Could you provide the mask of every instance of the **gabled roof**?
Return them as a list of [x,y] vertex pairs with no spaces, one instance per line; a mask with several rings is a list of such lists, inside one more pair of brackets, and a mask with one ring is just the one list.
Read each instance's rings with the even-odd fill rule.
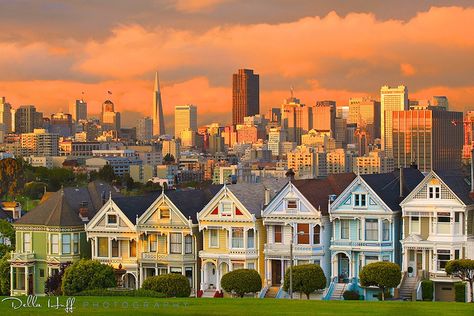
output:
[[292,183],[316,209],[320,210],[322,215],[328,215],[328,200],[330,195],[340,195],[350,183],[355,179],[356,175],[353,173],[342,173],[340,174],[332,174],[323,179],[315,179],[293,180]]
[[83,187],[70,187],[62,189],[56,192],[46,192],[41,199],[40,204],[33,209],[25,213],[16,223],[24,225],[66,226],[81,226],[85,224],[79,216],[79,209],[85,206],[88,210],[88,218],[91,219],[102,206],[104,201],[106,201],[111,191],[113,196],[118,195],[109,184],[99,181],[94,181],[88,184],[87,188]]
[[461,171],[457,170],[434,170],[434,172],[449,188],[465,205],[469,205],[474,204],[474,201],[470,197],[470,183],[468,182],[470,179],[464,176]]
[[[165,196],[171,200],[171,201],[186,218],[191,218],[194,223],[197,223],[197,214],[217,193],[221,189],[222,185],[216,185],[203,189],[189,189],[171,190],[165,191]],[[136,225],[136,219],[143,215],[148,208],[161,196],[162,192],[161,191],[145,195],[146,196],[114,197],[112,199],[113,201],[132,223]]]
[[64,190],[61,189],[50,196],[47,200],[28,212],[26,214],[16,221],[16,224],[31,225],[60,226],[80,226],[84,224],[80,218],[78,212],[73,209],[66,199]]
[[271,197],[275,196],[288,182],[287,178],[281,179],[274,178],[276,179],[266,179],[260,183],[242,183],[227,185],[227,187],[250,213],[255,215],[256,217],[260,217],[265,201],[265,191],[266,189],[270,190]]
[[396,170],[390,173],[361,175],[361,177],[387,206],[393,211],[400,210],[400,203],[424,178],[423,174],[416,168],[403,168],[403,197],[400,197],[400,170]]

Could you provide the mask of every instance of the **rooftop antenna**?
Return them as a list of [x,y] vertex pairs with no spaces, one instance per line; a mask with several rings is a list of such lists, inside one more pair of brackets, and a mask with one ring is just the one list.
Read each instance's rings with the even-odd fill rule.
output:
[[290,91],[291,99],[295,98],[294,97],[294,88],[292,84],[290,87]]

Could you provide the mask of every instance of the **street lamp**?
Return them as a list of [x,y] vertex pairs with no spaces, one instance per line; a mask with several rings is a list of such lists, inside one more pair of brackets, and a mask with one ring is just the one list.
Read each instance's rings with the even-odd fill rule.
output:
[[[294,260],[293,251],[293,244],[295,235],[294,234],[294,226],[290,224],[286,224],[291,226],[291,231],[290,250],[290,286],[289,291],[290,299],[293,299],[293,264]],[[296,235],[302,235],[306,232],[302,231],[300,231],[296,233],[298,234]]]

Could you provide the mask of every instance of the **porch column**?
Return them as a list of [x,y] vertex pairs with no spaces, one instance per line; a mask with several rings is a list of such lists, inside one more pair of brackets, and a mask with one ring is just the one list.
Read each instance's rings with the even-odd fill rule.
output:
[[158,274],[158,266],[156,262],[155,264],[155,276],[159,275]]
[[403,256],[402,265],[402,271],[407,271],[408,267],[408,262],[409,250],[405,249],[404,245],[403,247],[402,245],[402,258]]
[[144,277],[142,264],[140,262],[139,267],[139,275],[137,284],[138,283],[140,284],[140,288],[141,287],[143,283],[143,279]]
[[206,264],[201,264],[200,275],[201,273],[201,279],[200,288],[203,292],[205,290],[204,285],[206,281],[207,283],[207,275],[205,267],[206,269]]
[[[166,254],[170,254],[170,235],[167,231],[166,236]],[[158,250],[158,247],[157,248]]]
[[338,273],[337,268],[339,268],[335,265],[337,265],[337,255],[333,256],[333,257],[331,261],[331,271],[332,273],[331,278],[334,277],[338,276]]
[[108,237],[108,257],[111,258],[112,256],[112,238]]
[[281,278],[280,283],[282,284],[284,280],[285,270],[285,261],[283,258],[281,261]]
[[13,293],[14,285],[14,280],[13,276],[14,272],[14,268],[11,264],[10,266],[10,291],[11,295]]
[[424,271],[426,267],[426,253],[427,251],[423,249],[422,252],[422,270]]
[[270,268],[271,260],[267,259],[265,259],[265,276],[266,278],[265,283],[268,284],[271,279],[270,273],[271,267]]
[[219,291],[220,291],[220,268],[217,260],[216,265],[216,290]]
[[[181,254],[184,255],[185,253],[185,237],[183,231],[181,234],[182,250]],[[183,274],[184,272],[184,267],[182,270]]]
[[29,288],[28,279],[28,267],[26,266],[24,267],[25,273],[25,285],[26,295],[28,295]]

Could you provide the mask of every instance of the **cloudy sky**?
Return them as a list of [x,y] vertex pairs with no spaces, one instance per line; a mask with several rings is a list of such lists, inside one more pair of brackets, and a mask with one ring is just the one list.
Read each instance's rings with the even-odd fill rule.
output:
[[474,3],[470,0],[451,1],[307,0],[113,0],[64,1],[56,0],[0,0],[0,96],[5,96],[15,107],[24,104],[34,104],[46,114],[61,110],[67,111],[69,103],[84,92],[91,113],[97,113],[108,89],[113,92],[112,98],[127,125],[133,125],[139,116],[151,115],[151,107],[154,71],[160,71],[164,109],[168,127],[173,123],[172,112],[176,104],[192,103],[198,106],[200,125],[215,121],[226,123],[231,121],[231,75],[238,68],[253,68],[260,76],[262,113],[271,106],[278,106],[289,93],[290,86],[294,86],[296,96],[309,105],[323,99],[333,99],[344,105],[350,96],[377,95],[381,85],[407,84],[411,98],[428,98],[434,95],[447,95],[454,110],[474,109]]

